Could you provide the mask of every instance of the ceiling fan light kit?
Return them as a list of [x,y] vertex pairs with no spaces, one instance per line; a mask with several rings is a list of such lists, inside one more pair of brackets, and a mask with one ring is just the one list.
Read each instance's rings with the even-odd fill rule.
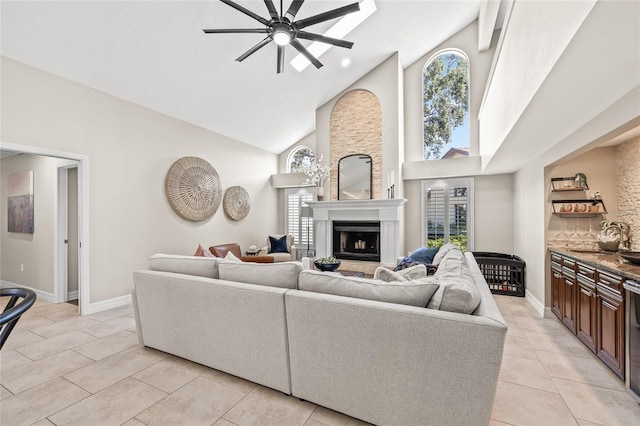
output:
[[315,15],[298,21],[294,21],[296,15],[304,2],[304,0],[293,0],[284,14],[281,0],[279,14],[272,0],[263,0],[271,18],[268,20],[230,0],[219,0],[266,26],[264,28],[242,29],[203,29],[205,34],[237,33],[259,33],[268,34],[265,38],[235,60],[241,62],[273,40],[277,46],[277,73],[284,73],[284,47],[289,44],[293,47],[317,68],[324,66],[298,39],[302,39],[329,44],[350,49],[354,43],[339,39],[302,31],[302,29],[316,24],[341,17],[360,10],[359,3],[355,3]]

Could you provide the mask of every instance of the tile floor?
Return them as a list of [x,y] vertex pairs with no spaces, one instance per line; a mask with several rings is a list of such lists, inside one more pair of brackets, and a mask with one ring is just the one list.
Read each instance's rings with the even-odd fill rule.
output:
[[[173,424],[231,426],[236,425],[296,425],[315,426],[364,424],[359,421],[238,378],[167,354],[138,345],[131,305],[83,317],[77,316],[77,306],[38,301],[23,317],[0,353],[0,424],[4,426],[23,425],[169,425]],[[555,319],[540,318],[523,298],[495,296],[509,328],[493,413],[492,425],[640,425],[640,407],[625,390],[624,384]]]

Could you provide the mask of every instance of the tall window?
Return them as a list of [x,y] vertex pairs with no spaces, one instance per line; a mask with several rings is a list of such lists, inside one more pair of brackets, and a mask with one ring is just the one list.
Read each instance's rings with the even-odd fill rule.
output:
[[426,180],[422,181],[422,245],[428,247],[439,246],[445,243],[450,242],[457,244],[464,250],[473,251],[473,178],[460,178],[456,179]]
[[468,156],[470,144],[469,133],[469,61],[461,51],[449,50],[438,54],[428,61],[423,70],[423,147],[425,159],[441,159]]
[[301,217],[301,209],[305,201],[316,201],[315,188],[301,188],[297,189],[285,189],[285,226],[287,234],[293,235],[294,243],[298,248],[305,249],[308,247],[313,249],[313,217]]
[[301,145],[291,151],[288,157],[287,164],[287,172],[293,173],[302,171],[307,168],[313,163],[315,156],[313,151],[311,148]]

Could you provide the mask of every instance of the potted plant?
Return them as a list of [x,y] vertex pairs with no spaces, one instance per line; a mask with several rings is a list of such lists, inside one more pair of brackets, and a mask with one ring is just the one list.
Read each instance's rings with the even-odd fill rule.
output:
[[330,174],[330,165],[322,164],[323,158],[322,154],[318,159],[313,161],[309,166],[305,167],[303,171],[307,178],[305,182],[307,184],[314,184],[317,188],[317,197],[320,202],[324,197],[324,188],[326,183],[329,178]]
[[324,272],[329,272],[327,271],[333,272],[339,268],[341,261],[332,256],[328,257],[319,258],[314,261],[316,268]]

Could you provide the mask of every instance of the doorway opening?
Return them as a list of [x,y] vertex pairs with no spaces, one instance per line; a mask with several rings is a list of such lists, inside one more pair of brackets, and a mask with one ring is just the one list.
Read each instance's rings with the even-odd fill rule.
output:
[[[58,175],[56,205],[54,209],[54,236],[52,249],[54,253],[53,300],[56,303],[66,302],[69,298],[77,298],[81,316],[90,312],[89,275],[89,170],[89,158],[85,155],[76,154],[36,147],[0,142],[0,150],[13,152],[51,157],[67,160],[58,165]],[[69,242],[69,177],[70,173],[76,188],[71,190],[75,199],[76,207],[72,206],[71,221],[76,223],[71,225],[76,232],[74,237],[78,243],[73,245],[77,252],[70,255],[68,248]],[[76,271],[73,279],[77,281],[77,291],[69,287],[68,273],[70,269]],[[75,259],[75,264],[69,265],[70,256]],[[65,179],[64,185],[59,181]]]

